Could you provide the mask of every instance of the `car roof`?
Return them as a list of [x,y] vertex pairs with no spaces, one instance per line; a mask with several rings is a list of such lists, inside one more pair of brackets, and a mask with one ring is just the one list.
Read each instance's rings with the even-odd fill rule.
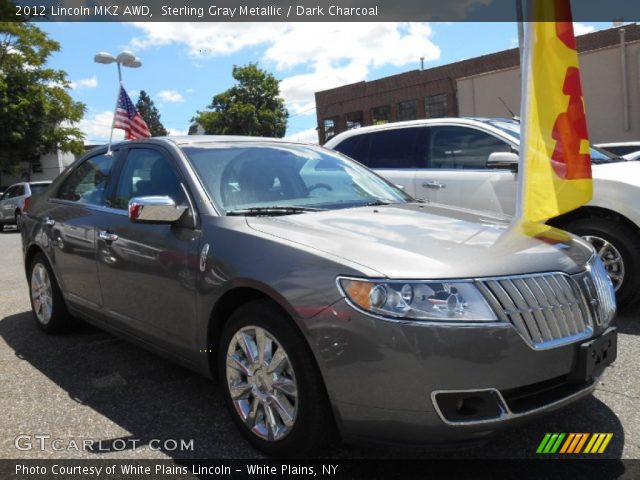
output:
[[514,122],[515,120],[511,118],[497,117],[439,117],[441,118],[422,119],[407,121],[395,122],[391,122],[383,124],[362,127],[341,132],[327,141],[324,146],[333,145],[339,140],[343,140],[352,136],[385,130],[416,127],[438,124],[477,125],[481,124],[484,126],[491,126],[492,122],[500,121],[505,122]]
[[113,146],[120,146],[144,142],[150,142],[171,143],[179,146],[206,143],[217,143],[236,142],[251,143],[270,142],[296,144],[304,144],[300,142],[288,140],[282,138],[268,137],[243,136],[239,135],[184,135],[182,136],[175,136],[153,137],[129,141],[130,140],[114,143]]
[[34,182],[28,182],[30,186],[31,185],[48,185],[52,183],[52,181],[36,181]]

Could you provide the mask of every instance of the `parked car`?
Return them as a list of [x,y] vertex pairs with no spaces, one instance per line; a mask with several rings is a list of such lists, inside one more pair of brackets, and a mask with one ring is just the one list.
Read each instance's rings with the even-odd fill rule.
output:
[[[456,118],[443,118],[386,124],[346,131],[329,140],[325,146],[354,158],[396,184],[401,186],[411,195],[434,202],[459,207],[498,212],[509,215],[515,214],[519,140],[519,125],[516,121],[504,119]],[[593,199],[585,206],[547,222],[581,236],[592,244],[602,259],[616,290],[619,304],[629,304],[640,299],[640,164],[624,161],[592,147],[591,151],[594,192]]]
[[635,152],[640,151],[640,142],[614,142],[610,143],[601,143],[594,145],[597,147],[607,151],[613,155],[620,157],[624,157],[629,154]]
[[52,183],[49,181],[43,181],[41,182],[22,182],[11,185],[0,197],[0,231],[3,231],[5,225],[16,225],[17,229],[20,230],[22,214],[29,203],[31,196],[43,191]]
[[[616,358],[615,295],[601,260],[586,241],[550,227],[526,234],[509,226],[505,217],[422,203],[354,161],[323,148],[269,139],[194,136],[119,143],[108,156],[104,147],[90,152],[57,178],[45,196],[35,197],[23,220],[22,238],[25,264],[35,322],[46,333],[58,333],[71,327],[75,316],[152,349],[207,376],[217,377],[231,416],[244,436],[255,446],[270,454],[312,453],[336,428],[343,438],[404,442],[450,442],[482,439],[493,431],[566,405],[592,392],[602,369]],[[57,231],[69,227],[75,229],[73,249],[59,244]]]

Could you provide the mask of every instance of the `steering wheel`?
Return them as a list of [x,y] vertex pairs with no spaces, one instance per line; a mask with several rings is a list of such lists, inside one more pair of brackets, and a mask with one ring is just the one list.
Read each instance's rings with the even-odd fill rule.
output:
[[327,189],[329,191],[333,191],[333,188],[329,185],[325,183],[317,183],[308,187],[307,188],[307,189],[309,193],[316,189],[321,188]]

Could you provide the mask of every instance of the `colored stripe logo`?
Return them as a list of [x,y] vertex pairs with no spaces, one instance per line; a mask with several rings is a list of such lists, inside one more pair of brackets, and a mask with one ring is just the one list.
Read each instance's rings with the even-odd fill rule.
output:
[[588,454],[600,454],[604,453],[613,436],[613,433],[546,433],[543,438],[538,447],[535,453],[542,454],[577,454],[581,453]]

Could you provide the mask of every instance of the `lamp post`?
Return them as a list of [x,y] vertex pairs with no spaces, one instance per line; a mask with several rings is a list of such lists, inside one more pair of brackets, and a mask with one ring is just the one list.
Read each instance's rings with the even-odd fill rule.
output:
[[107,155],[112,155],[111,146],[117,108],[120,95],[120,90],[122,87],[122,75],[121,66],[132,68],[138,68],[143,64],[131,51],[122,51],[119,55],[115,56],[112,54],[105,52],[100,52],[95,55],[94,60],[96,63],[107,64],[116,63],[118,72],[118,88],[112,123],[109,140]]

